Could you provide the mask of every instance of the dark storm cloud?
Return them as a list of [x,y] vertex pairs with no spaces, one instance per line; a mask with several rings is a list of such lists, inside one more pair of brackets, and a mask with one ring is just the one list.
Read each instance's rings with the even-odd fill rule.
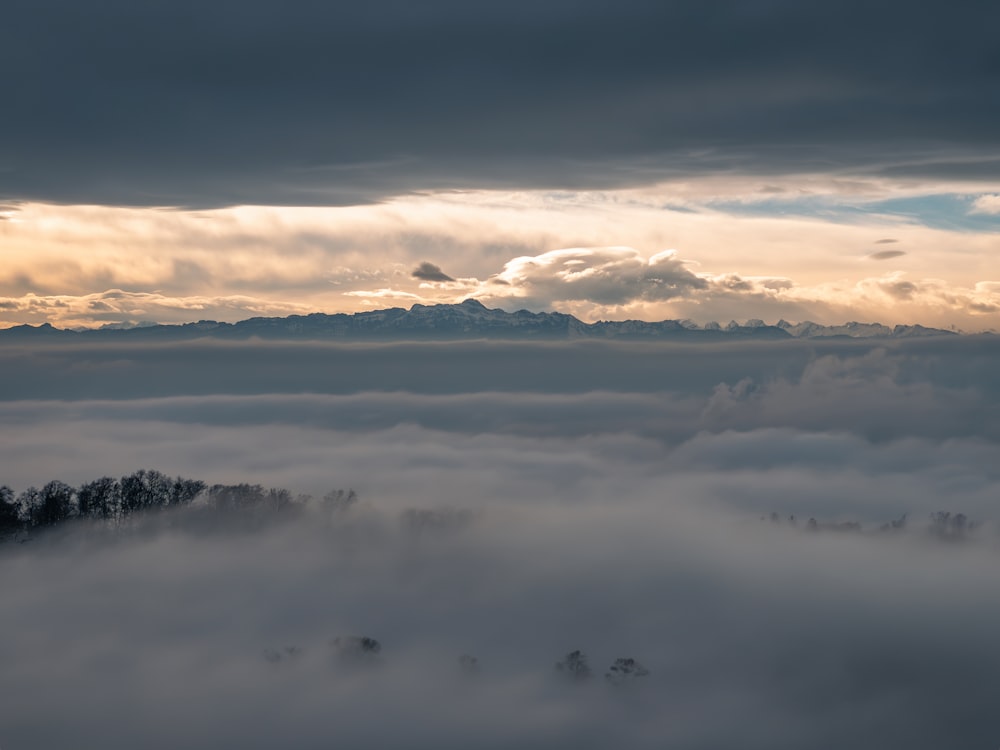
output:
[[454,279],[443,272],[440,267],[427,261],[423,261],[412,271],[411,276],[420,280],[436,282],[445,282],[454,281]]
[[482,4],[442,0],[419,3],[385,0],[366,3],[156,0],[138,5],[120,0],[96,4],[15,1],[7,4],[0,36],[0,62],[8,72],[0,137],[0,195],[10,199],[164,205],[251,203],[331,204],[365,201],[408,190],[459,187],[524,186],[608,187],[719,170],[760,174],[833,170],[996,179],[1000,108],[982,92],[996,89],[1000,69],[993,32],[1000,21],[997,5],[971,1],[914,6],[904,2],[812,4],[783,0],[766,3],[553,1]]

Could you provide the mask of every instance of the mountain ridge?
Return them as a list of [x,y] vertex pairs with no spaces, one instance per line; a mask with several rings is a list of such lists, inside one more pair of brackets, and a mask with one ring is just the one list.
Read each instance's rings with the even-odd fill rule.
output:
[[622,339],[708,341],[740,339],[765,340],[831,338],[908,338],[928,336],[954,336],[957,332],[918,325],[898,325],[892,328],[878,323],[851,322],[837,326],[827,326],[809,321],[793,324],[783,320],[772,326],[756,318],[741,324],[731,320],[725,327],[713,322],[700,326],[688,320],[641,321],[637,320],[584,322],[570,314],[555,312],[506,311],[487,307],[477,300],[469,298],[460,303],[431,305],[415,304],[409,309],[398,307],[355,313],[314,313],[281,317],[254,317],[233,323],[205,320],[185,324],[115,323],[95,329],[58,329],[47,323],[36,326],[26,324],[0,330],[0,339],[87,340],[179,340],[205,338],[230,339],[410,340],[479,338],[556,340],[567,339]]

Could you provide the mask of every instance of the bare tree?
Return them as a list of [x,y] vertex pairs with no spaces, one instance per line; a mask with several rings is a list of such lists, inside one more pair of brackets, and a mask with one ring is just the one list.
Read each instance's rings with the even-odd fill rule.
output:
[[77,491],[78,513],[80,517],[107,520],[113,519],[117,516],[120,503],[120,487],[118,481],[110,477],[104,477],[81,485]]
[[333,517],[347,512],[356,505],[358,501],[358,497],[353,489],[348,490],[336,489],[329,492],[323,497],[322,504],[324,509]]
[[186,505],[193,501],[199,494],[205,490],[206,486],[203,481],[177,477],[174,481],[170,493],[168,503],[171,506]]
[[605,676],[606,681],[610,684],[616,686],[621,686],[634,683],[637,679],[646,677],[651,673],[633,658],[617,658],[611,666]]
[[366,665],[375,663],[382,647],[379,641],[373,638],[365,636],[338,636],[331,640],[330,644],[341,664],[352,666]]
[[940,539],[948,541],[961,541],[966,539],[980,524],[970,520],[964,513],[936,512],[931,515],[929,532]]
[[570,652],[560,661],[555,664],[555,671],[570,681],[577,683],[585,682],[591,679],[592,673],[585,653],[580,650],[575,650]]
[[75,489],[57,479],[46,484],[41,490],[31,487],[24,491],[19,498],[22,513],[27,519],[29,527],[50,527],[68,519],[72,514]]
[[11,488],[7,486],[0,486],[0,538],[4,538],[15,535],[22,527],[21,515],[19,509],[19,505]]
[[122,477],[120,481],[120,516],[127,517],[136,512],[163,508],[170,504],[171,499],[174,489],[174,480],[155,470],[139,470],[130,475]]

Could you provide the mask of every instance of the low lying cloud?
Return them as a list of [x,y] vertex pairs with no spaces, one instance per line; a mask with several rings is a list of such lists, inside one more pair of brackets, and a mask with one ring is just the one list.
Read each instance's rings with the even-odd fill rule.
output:
[[260,316],[280,316],[313,312],[308,306],[237,295],[213,297],[173,297],[158,293],[131,292],[118,289],[111,289],[104,292],[78,296],[64,295],[42,296],[31,294],[16,298],[0,298],[0,314],[8,320],[20,323],[39,324],[52,321],[59,327],[93,327],[97,324],[137,323],[142,322],[169,323],[186,323],[195,320],[236,320]]
[[906,251],[896,250],[888,250],[884,251],[880,251],[872,253],[867,256],[869,259],[878,261],[894,259],[906,255]]
[[450,282],[455,280],[442,271],[440,267],[427,261],[422,261],[411,273],[412,277],[423,281],[440,282]]
[[995,215],[1000,213],[1000,194],[987,194],[979,197],[974,200],[972,206],[972,213]]
[[895,302],[912,303],[914,307],[946,309],[960,311],[971,316],[979,314],[990,314],[1000,310],[1000,296],[997,292],[998,283],[989,281],[979,282],[972,288],[955,288],[942,279],[922,279],[908,280],[903,272],[892,272],[881,277],[864,279],[857,284],[856,289],[861,296],[884,295]]
[[361,299],[373,306],[390,304],[396,306],[397,302],[405,303],[410,305],[427,301],[422,295],[391,288],[381,288],[373,290],[360,290],[345,292],[345,296]]
[[[998,352],[994,338],[951,337],[875,343],[860,340],[759,342],[697,345],[587,341],[558,344],[469,342],[398,345],[231,342],[148,345],[7,345],[0,355],[0,370],[6,373],[0,417],[9,426],[1,442],[8,482],[21,486],[42,481],[48,464],[77,467],[68,479],[83,481],[103,456],[115,456],[115,465],[101,470],[122,473],[147,464],[171,473],[212,474],[241,454],[236,476],[219,477],[217,481],[239,481],[241,475],[264,483],[273,466],[315,464],[301,491],[319,490],[312,479],[339,465],[347,477],[360,462],[347,435],[373,435],[368,440],[412,441],[412,429],[455,437],[461,442],[473,437],[487,447],[501,436],[515,436],[544,449],[545,440],[599,441],[616,461],[631,451],[644,461],[705,434],[770,430],[784,431],[788,441],[767,460],[791,461],[796,432],[840,433],[875,443],[921,440],[933,444],[955,439],[1000,442],[996,372]],[[374,464],[360,474],[369,482],[378,472]],[[162,465],[171,456],[183,456],[179,464]],[[282,474],[280,484],[301,484]]]
[[[3,729],[8,742],[57,746],[84,737],[107,748],[236,745],[260,749],[288,740],[319,745],[458,748],[480,743],[485,732],[500,746],[598,748],[611,741],[641,748],[680,744],[767,748],[907,746],[930,750],[957,736],[985,745],[997,728],[988,709],[997,686],[997,663],[989,646],[1000,612],[978,594],[989,581],[995,550],[987,540],[952,546],[913,535],[822,535],[691,505],[683,484],[668,488],[618,486],[614,508],[597,502],[598,484],[571,505],[542,500],[533,507],[487,506],[462,528],[416,531],[369,497],[369,508],[333,523],[319,515],[252,535],[170,533],[89,541],[85,537],[3,551],[9,635],[0,649],[6,664],[0,680],[12,712]],[[346,663],[330,644],[351,635],[377,638],[382,648],[370,662]],[[553,666],[573,650],[582,650],[595,677],[582,685],[564,681]],[[617,688],[602,677],[617,658],[634,658],[649,674]],[[476,674],[461,671],[463,653],[478,660]],[[449,500],[453,487],[439,489],[439,503]],[[720,710],[738,721],[718,722]],[[59,722],[41,720],[58,709]]]
[[[997,661],[989,645],[1000,619],[1000,609],[983,599],[996,550],[988,538],[951,546],[920,535],[815,534],[692,503],[690,483],[628,482],[619,471],[613,508],[600,495],[611,488],[595,481],[571,503],[542,498],[522,508],[465,496],[480,511],[461,528],[415,530],[369,495],[366,508],[333,521],[318,514],[252,535],[172,532],[88,540],[85,533],[47,545],[43,541],[2,551],[9,634],[0,648],[6,666],[0,678],[11,712],[3,728],[8,742],[57,746],[84,737],[107,748],[234,745],[261,749],[295,737],[298,743],[458,748],[480,743],[485,731],[498,744],[535,748],[606,747],[609,740],[641,748],[680,744],[766,748],[907,746],[930,750],[959,735],[973,744],[988,744],[997,727],[988,708],[997,687]],[[345,663],[331,643],[352,635],[376,638],[382,649],[368,662]],[[583,650],[595,679],[576,685],[563,680],[553,666],[573,650]],[[617,688],[602,678],[616,658],[635,658],[649,674]],[[438,504],[459,499],[448,481],[438,491]],[[477,673],[463,673],[459,659],[465,653],[477,659]],[[720,710],[738,721],[718,722]],[[59,722],[42,720],[57,709]]]
[[[413,345],[217,344],[4,347],[0,361],[8,385],[0,395],[2,483],[19,490],[58,478],[73,484],[148,467],[214,482],[251,482],[314,495],[305,515],[255,531],[202,526],[166,512],[148,527],[112,530],[71,523],[63,533],[0,545],[6,636],[0,642],[0,692],[7,697],[3,745],[133,748],[305,745],[454,748],[476,746],[559,748],[735,746],[771,750],[989,745],[1000,730],[992,708],[1000,683],[995,643],[1000,607],[985,592],[995,578],[1000,455],[996,342],[957,337],[876,344],[849,341],[667,346],[591,342],[561,345],[474,343]],[[929,533],[934,512],[963,513],[982,524],[958,539]],[[335,643],[352,637],[376,638],[382,647],[372,659],[345,659]],[[603,677],[618,658],[633,659],[649,673],[618,687]],[[347,512],[331,513],[318,498],[331,489],[352,487],[361,500]],[[579,649],[594,679],[571,683],[554,665]]]

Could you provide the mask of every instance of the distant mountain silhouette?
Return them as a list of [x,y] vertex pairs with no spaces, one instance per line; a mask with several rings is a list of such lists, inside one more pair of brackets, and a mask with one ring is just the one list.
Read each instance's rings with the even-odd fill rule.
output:
[[914,325],[891,328],[878,324],[850,323],[839,326],[826,326],[810,322],[792,324],[782,320],[776,325],[768,325],[760,320],[749,320],[742,324],[731,321],[727,326],[711,323],[701,326],[688,321],[667,320],[656,322],[634,320],[585,323],[571,315],[555,312],[507,311],[487,308],[477,300],[468,299],[459,304],[413,305],[410,309],[394,308],[351,314],[314,314],[272,318],[258,317],[234,323],[207,321],[177,325],[115,324],[92,330],[62,330],[45,323],[39,326],[23,325],[0,331],[1,340],[59,340],[170,341],[206,338],[226,339],[311,340],[440,340],[477,338],[558,340],[589,339],[710,341],[739,339],[766,340],[843,337],[860,338],[898,338],[924,336],[956,335],[951,331]]

